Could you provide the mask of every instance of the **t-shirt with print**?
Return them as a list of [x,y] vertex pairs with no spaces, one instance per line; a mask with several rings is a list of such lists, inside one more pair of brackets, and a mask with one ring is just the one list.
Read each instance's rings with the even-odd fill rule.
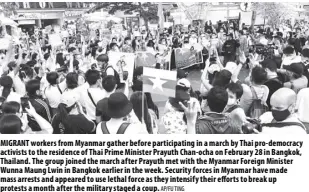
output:
[[[50,108],[47,104],[42,98],[35,96],[34,97],[30,97],[29,100],[31,104],[34,108],[37,114],[38,114],[42,117],[49,122],[51,122],[52,118]],[[28,124],[34,132],[35,131],[40,131],[41,129],[37,122],[36,122],[34,118],[33,118],[28,115]]]
[[163,118],[162,116],[162,120],[165,130],[165,134],[186,134],[187,132],[187,125],[185,121],[184,120],[184,112],[177,111],[173,110],[170,111],[164,114]]
[[239,134],[241,133],[240,128],[236,127],[230,126],[230,121],[228,117],[228,115],[219,113],[209,112],[199,118],[196,123],[196,133],[199,134]]

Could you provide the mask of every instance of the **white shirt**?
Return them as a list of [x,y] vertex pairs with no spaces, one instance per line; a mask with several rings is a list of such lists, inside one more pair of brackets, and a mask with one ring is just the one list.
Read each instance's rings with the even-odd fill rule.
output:
[[99,88],[90,88],[82,92],[80,99],[82,106],[86,108],[87,115],[93,120],[97,119],[96,118],[96,114],[95,116],[96,111],[96,107],[89,97],[88,92],[88,90],[92,98],[96,105],[101,99],[102,99],[106,97],[106,92],[103,90]]
[[284,65],[289,65],[293,63],[298,63],[302,61],[301,58],[301,56],[294,56],[290,57],[287,57],[283,58],[282,64],[281,67],[282,69]]
[[59,89],[58,88],[58,86],[56,85],[51,86],[51,85],[47,87],[46,88],[43,93],[44,97],[48,100],[49,104],[50,107],[53,108],[57,108],[60,102],[61,98],[61,93],[62,92],[65,90],[61,90],[62,91],[60,92],[60,90],[59,90],[60,88],[61,89],[59,85],[59,88]]
[[[288,135],[293,134],[307,134],[305,130],[301,127],[299,126],[286,126],[279,128],[263,127],[261,134],[273,135],[284,134]],[[267,112],[260,116],[261,123],[270,123],[272,122],[274,118],[273,117],[272,112]],[[292,115],[282,122],[294,122],[301,123],[298,119],[296,114],[294,114]]]
[[22,81],[18,75],[19,74],[15,75],[14,76],[14,72],[10,72],[12,73],[9,73],[9,76],[12,78],[14,87],[17,94],[18,93],[20,95],[24,95],[26,94],[25,85],[23,81]]
[[296,109],[298,109],[298,112],[297,112],[299,119],[303,122],[309,123],[309,107],[308,109],[309,103],[309,88],[305,88],[301,90],[300,90],[297,96]]
[[14,101],[20,103],[21,103],[21,99],[20,99],[22,96],[12,91],[11,91],[6,100],[6,102],[9,102]]
[[[137,123],[133,123],[128,126],[125,132],[125,134],[148,134],[145,124]],[[113,122],[109,121],[107,123],[107,128],[110,134],[116,134],[122,123],[125,123],[123,122],[118,122],[112,125],[112,123]],[[99,123],[96,130],[96,134],[103,134],[103,132],[101,126],[102,122],[100,123]]]

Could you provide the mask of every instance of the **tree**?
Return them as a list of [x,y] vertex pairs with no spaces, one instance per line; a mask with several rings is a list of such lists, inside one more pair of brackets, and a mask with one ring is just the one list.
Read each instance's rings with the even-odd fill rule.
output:
[[257,3],[253,3],[252,8],[256,13],[256,15],[261,15],[264,19],[268,19],[268,24],[273,27],[276,27],[280,25],[284,20],[293,18],[298,16],[298,13],[294,6],[287,4],[289,3],[273,2],[255,2]]
[[158,5],[150,2],[141,3],[139,2],[101,2],[103,3],[98,3],[92,8],[87,12],[90,13],[100,9],[104,9],[108,10],[109,14],[115,14],[116,11],[124,11],[125,14],[133,14],[133,12],[138,12],[143,19],[144,19],[146,26],[148,25],[148,21],[151,19],[158,19],[157,15],[158,9]]
[[13,2],[0,2],[0,13],[7,17],[9,17],[15,14],[16,14],[16,4]]

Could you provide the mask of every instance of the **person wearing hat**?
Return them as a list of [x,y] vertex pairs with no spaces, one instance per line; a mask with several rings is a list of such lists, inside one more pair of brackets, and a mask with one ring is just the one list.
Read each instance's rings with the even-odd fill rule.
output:
[[[186,79],[180,79],[177,83],[176,88],[176,92],[175,97],[173,97],[169,98],[165,105],[164,114],[162,118],[162,120],[164,127],[164,133],[167,134],[187,134],[188,130],[187,129],[187,123],[185,113],[183,106],[187,106],[192,102],[189,91],[190,87],[190,82]],[[195,99],[196,104],[199,106],[195,106],[195,110],[201,114],[201,112],[199,104],[197,100]]]
[[148,134],[146,127],[142,124],[137,122],[139,121],[133,112],[132,114],[133,105],[123,93],[119,92],[114,92],[116,93],[111,94],[109,98],[103,99],[102,110],[110,119],[109,121],[103,121],[99,123],[96,129],[96,134]]
[[61,95],[60,105],[59,103],[58,109],[58,113],[53,117],[52,121],[52,125],[54,130],[54,134],[91,134],[95,133],[95,125],[91,118],[86,115],[78,101],[79,101],[79,97],[76,93],[70,92],[66,92]]
[[192,94],[192,89],[191,84],[189,80],[185,78],[184,78],[177,80],[176,89],[176,94],[174,98],[173,97],[169,98],[169,99],[166,103],[164,111],[164,114],[174,110],[180,109],[179,105],[178,104],[179,101],[190,102],[196,102],[198,103],[196,106],[197,109],[200,114],[201,114],[201,108],[198,101],[196,98],[191,96]]
[[268,97],[266,102],[269,108],[271,107],[270,103],[270,99],[273,93],[279,89],[283,87],[283,82],[282,78],[279,78],[279,76],[277,72],[277,65],[275,61],[271,59],[267,59],[261,62],[261,66],[266,70],[267,76],[267,81],[263,84],[266,85],[268,87],[269,91]]
[[288,46],[283,49],[283,54],[284,54],[282,58],[283,58],[282,61],[281,68],[285,69],[285,67],[291,65],[289,64],[301,62],[301,56],[297,56],[295,50],[296,49],[292,46]]
[[308,81],[307,77],[303,75],[304,73],[304,64],[300,62],[296,63],[292,63],[291,65],[285,67],[286,71],[289,75],[290,77],[290,81],[285,83],[284,82],[284,87],[290,88],[296,92],[297,93],[302,89],[307,87],[308,85]]

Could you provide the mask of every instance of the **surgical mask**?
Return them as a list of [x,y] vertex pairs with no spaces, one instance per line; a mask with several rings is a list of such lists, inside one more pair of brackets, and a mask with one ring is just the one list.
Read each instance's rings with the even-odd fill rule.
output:
[[206,99],[203,99],[201,103],[201,110],[204,112],[210,112],[210,110]]
[[227,106],[231,106],[235,104],[236,104],[236,99],[234,98],[229,98],[228,101]]
[[288,117],[289,117],[291,113],[290,113],[289,109],[287,109],[282,111],[276,110],[272,110],[272,114],[275,120],[280,122],[284,120]]

